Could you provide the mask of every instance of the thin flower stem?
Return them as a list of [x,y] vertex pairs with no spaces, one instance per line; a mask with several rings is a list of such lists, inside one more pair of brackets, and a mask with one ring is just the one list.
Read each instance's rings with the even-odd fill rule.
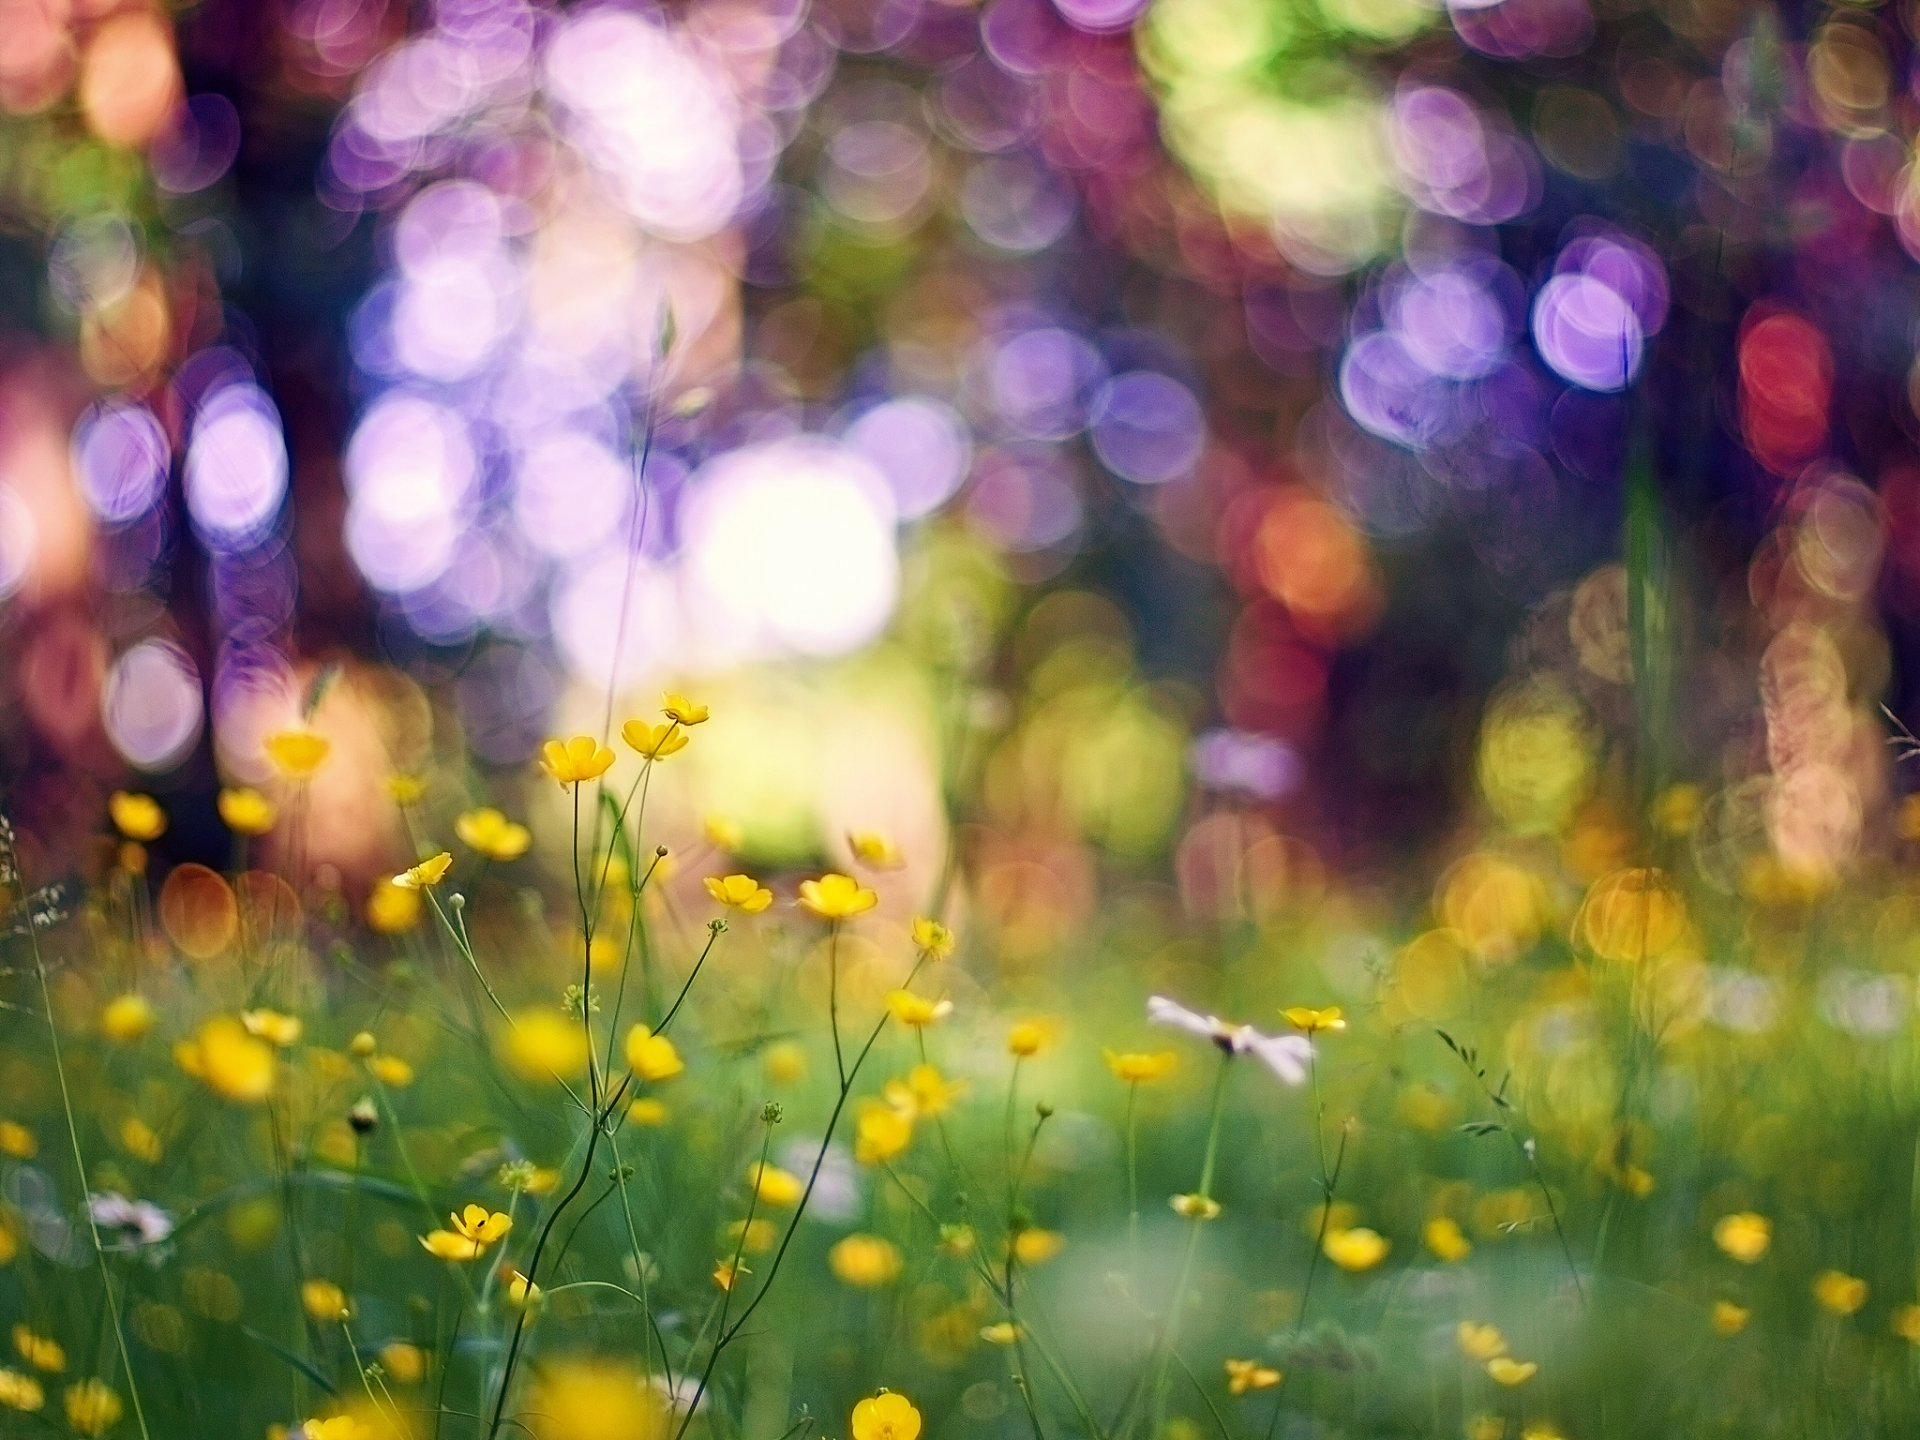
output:
[[[1189,1221],[1190,1228],[1180,1271],[1171,1295],[1160,1338],[1156,1346],[1160,1356],[1154,1381],[1152,1419],[1148,1432],[1150,1439],[1160,1436],[1164,1423],[1171,1354],[1177,1340],[1180,1316],[1196,1257],[1203,1220],[1196,1218]],[[1223,1049],[1212,1093],[1208,1133],[1197,1193],[1202,1197],[1210,1196],[1217,1161],[1227,1082],[1233,1053]]]
[[838,1016],[837,985],[838,977],[837,954],[841,922],[836,919],[830,925],[829,983],[829,1014],[838,1083],[844,1093],[848,1083],[848,1077],[843,1058]]

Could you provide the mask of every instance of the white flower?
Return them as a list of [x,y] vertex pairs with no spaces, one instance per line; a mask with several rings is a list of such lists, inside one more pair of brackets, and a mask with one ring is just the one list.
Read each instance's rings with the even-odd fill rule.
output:
[[1297,1034],[1275,1036],[1257,1035],[1250,1048],[1286,1085],[1299,1086],[1307,1080],[1313,1053],[1313,1046],[1306,1036]]
[[149,1202],[131,1200],[115,1191],[90,1194],[88,1201],[89,1214],[95,1226],[104,1231],[118,1232],[124,1239],[127,1247],[158,1244],[168,1239],[173,1232],[174,1222],[166,1212]]
[[1313,1051],[1312,1043],[1303,1035],[1267,1036],[1250,1025],[1236,1025],[1211,1015],[1201,1015],[1166,997],[1154,995],[1148,999],[1147,1014],[1149,1022],[1181,1030],[1208,1040],[1231,1054],[1254,1053],[1285,1083],[1298,1086],[1306,1080]]

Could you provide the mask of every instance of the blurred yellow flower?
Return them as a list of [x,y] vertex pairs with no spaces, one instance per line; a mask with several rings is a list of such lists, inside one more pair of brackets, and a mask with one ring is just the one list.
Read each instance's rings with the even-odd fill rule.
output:
[[745,1254],[764,1253],[772,1249],[777,1233],[772,1221],[758,1216],[750,1222],[744,1220],[732,1222],[727,1228],[726,1235],[729,1242],[735,1245]]
[[1027,1228],[1021,1230],[1015,1238],[1013,1245],[1014,1258],[1022,1264],[1031,1266],[1044,1263],[1059,1254],[1066,1244],[1065,1236],[1056,1231],[1040,1228]]
[[1324,1254],[1338,1267],[1349,1272],[1361,1272],[1372,1268],[1384,1260],[1391,1247],[1388,1240],[1367,1227],[1352,1227],[1328,1232],[1323,1243]]
[[712,1274],[712,1278],[716,1286],[724,1291],[731,1291],[741,1276],[749,1275],[753,1272],[749,1268],[730,1259],[718,1261]]
[[901,1272],[903,1260],[899,1249],[884,1238],[868,1234],[853,1234],[842,1239],[829,1250],[828,1259],[831,1272],[845,1284],[863,1289],[890,1284]]
[[122,1123],[119,1130],[119,1138],[122,1145],[129,1153],[148,1164],[157,1164],[164,1156],[164,1146],[158,1134],[143,1120],[136,1116],[129,1116]]
[[656,1128],[666,1125],[670,1117],[669,1108],[656,1097],[646,1096],[635,1100],[629,1105],[626,1113],[628,1122],[643,1127]]
[[218,1015],[203,1024],[193,1039],[181,1041],[174,1049],[174,1059],[182,1071],[200,1080],[221,1097],[241,1103],[257,1103],[266,1099],[273,1089],[275,1074],[274,1048],[269,1042],[250,1032],[240,1020]]
[[931,960],[938,962],[950,957],[955,947],[955,936],[950,928],[938,921],[928,917],[916,917],[912,922],[910,933],[913,945]]
[[849,832],[847,838],[849,846],[856,860],[869,869],[880,870],[892,870],[904,867],[905,857],[899,847],[885,834],[875,831]]
[[1494,1325],[1462,1320],[1456,1328],[1456,1340],[1463,1355],[1477,1362],[1484,1362],[1505,1354],[1507,1350],[1507,1343],[1501,1331]]
[[1343,1030],[1347,1027],[1341,1008],[1336,1006],[1319,1009],[1297,1006],[1283,1009],[1280,1014],[1292,1028],[1307,1034]]
[[436,886],[444,880],[453,863],[453,858],[450,852],[443,850],[412,866],[401,873],[392,877],[393,884],[404,889],[421,890]]
[[951,1014],[954,1008],[951,1000],[933,1001],[906,990],[894,990],[889,993],[886,1001],[889,1012],[899,1023],[914,1028],[923,1028],[939,1022]]
[[752,877],[744,874],[732,874],[722,877],[705,877],[703,884],[710,896],[721,904],[749,913],[758,913],[768,908],[773,900],[772,892]]
[[767,1047],[763,1059],[763,1067],[768,1080],[775,1085],[792,1085],[803,1079],[807,1072],[806,1050],[794,1041],[777,1041]]
[[1431,1253],[1445,1263],[1458,1263],[1470,1255],[1473,1247],[1458,1222],[1448,1216],[1436,1216],[1427,1221],[1423,1231],[1423,1240]]
[[1179,1193],[1170,1197],[1169,1204],[1176,1213],[1186,1218],[1207,1221],[1217,1218],[1222,1210],[1220,1203],[1211,1196],[1195,1193]]
[[524,825],[511,821],[496,807],[480,807],[461,814],[455,821],[455,834],[460,841],[489,860],[500,863],[510,862],[525,854],[530,847],[532,839],[530,830]]
[[847,920],[872,909],[878,902],[878,895],[848,876],[830,872],[815,880],[803,881],[799,888],[799,904],[819,918],[830,921]]
[[379,934],[390,935],[402,934],[416,927],[424,914],[424,904],[418,890],[398,885],[391,878],[382,878],[374,887],[365,903],[364,916],[368,927]]
[[154,1008],[141,994],[128,993],[115,997],[101,1011],[100,1028],[103,1036],[120,1043],[132,1043],[144,1037],[151,1029],[155,1020]]
[[308,1315],[318,1322],[331,1323],[349,1314],[350,1308],[344,1292],[339,1285],[327,1280],[318,1278],[305,1281],[301,1287],[301,1303]]
[[564,741],[553,738],[543,743],[540,764],[552,778],[564,788],[598,778],[611,767],[615,759],[614,752],[586,734],[574,736]]
[[280,1048],[289,1048],[298,1042],[303,1031],[303,1023],[300,1018],[270,1009],[255,1009],[241,1012],[240,1019],[249,1034],[263,1039]]
[[0,1121],[0,1152],[16,1159],[30,1159],[38,1152],[37,1139],[32,1131],[23,1124],[13,1121]]
[[1283,1377],[1279,1370],[1252,1359],[1227,1359],[1224,1364],[1230,1394],[1236,1396],[1277,1386]]
[[1102,1054],[1106,1065],[1116,1078],[1130,1084],[1152,1083],[1171,1073],[1177,1066],[1177,1054],[1172,1051],[1148,1052],[1119,1052],[1103,1049]]
[[1026,1019],[1014,1023],[1009,1029],[1006,1041],[1008,1052],[1019,1059],[1031,1058],[1052,1043],[1058,1035],[1059,1027],[1056,1022],[1045,1019]]
[[716,849],[729,853],[736,852],[744,845],[745,835],[743,828],[730,818],[720,815],[708,815],[703,822],[702,831],[704,839]]
[[1714,1242],[1727,1255],[1744,1264],[1756,1263],[1766,1254],[1771,1242],[1772,1229],[1770,1220],[1754,1212],[1737,1212],[1721,1217],[1712,1229]]
[[683,729],[674,724],[650,724],[640,718],[626,721],[621,730],[622,739],[640,755],[651,761],[661,760],[683,749],[689,742],[689,737]]
[[110,817],[115,825],[126,838],[140,842],[151,842],[163,834],[167,827],[167,817],[159,803],[147,794],[116,791],[109,798],[108,805]]
[[1912,1304],[1904,1304],[1896,1308],[1891,1318],[1891,1329],[1895,1335],[1915,1344],[1920,1344],[1920,1305]]
[[968,1088],[965,1080],[947,1081],[934,1065],[923,1063],[913,1067],[904,1079],[889,1080],[883,1092],[888,1107],[914,1118],[944,1115],[951,1109],[953,1101]]
[[386,778],[384,785],[389,797],[398,805],[404,808],[418,803],[426,794],[427,784],[425,778],[405,773],[393,773]]
[[682,1073],[686,1067],[671,1040],[664,1036],[656,1035],[644,1024],[637,1024],[629,1030],[625,1043],[625,1053],[629,1066],[640,1079],[652,1083],[668,1080]]
[[540,1286],[530,1281],[526,1275],[517,1269],[513,1269],[508,1272],[506,1286],[507,1297],[510,1305],[517,1309],[525,1308],[529,1303],[537,1304],[543,1293]]
[[850,1425],[852,1440],[917,1440],[922,1428],[921,1414],[904,1395],[883,1391],[876,1396],[862,1400],[853,1407]]
[[54,1339],[39,1334],[22,1322],[12,1326],[11,1337],[14,1348],[21,1358],[34,1368],[47,1373],[57,1373],[65,1370],[67,1359],[64,1348]]
[[1486,1372],[1496,1383],[1508,1387],[1515,1387],[1524,1384],[1539,1372],[1537,1362],[1515,1360],[1507,1356],[1496,1356],[1486,1363]]
[[1720,1336],[1731,1336],[1737,1334],[1747,1326],[1751,1315],[1750,1309],[1728,1300],[1722,1299],[1714,1303],[1711,1313],[1711,1328]]
[[378,1353],[378,1362],[392,1380],[403,1385],[413,1385],[419,1383],[426,1373],[427,1363],[425,1354],[418,1346],[402,1341],[394,1341],[383,1346]]
[[34,1412],[40,1410],[44,1404],[45,1396],[43,1388],[39,1382],[31,1376],[6,1368],[0,1368],[0,1406],[24,1412]]
[[1003,1321],[982,1327],[979,1332],[980,1338],[987,1343],[1002,1346],[1012,1345],[1023,1333],[1022,1328],[1013,1322]]
[[64,1407],[69,1426],[82,1436],[95,1437],[101,1435],[119,1421],[123,1413],[123,1403],[115,1390],[99,1378],[90,1378],[67,1388],[64,1394]]
[[1854,1315],[1865,1304],[1869,1291],[1868,1283],[1863,1279],[1830,1268],[1819,1273],[1813,1281],[1812,1292],[1818,1304],[1829,1313],[1842,1317]]
[[415,1078],[415,1068],[405,1060],[398,1056],[383,1054],[370,1058],[367,1069],[383,1084],[391,1088],[402,1088],[411,1084]]
[[589,1041],[579,1021],[545,1008],[521,1010],[500,1037],[500,1057],[517,1074],[528,1081],[569,1080],[585,1072],[589,1059]]
[[523,1411],[532,1440],[664,1440],[670,1433],[667,1400],[630,1366],[608,1360],[555,1360],[542,1366]]
[[750,1169],[747,1182],[755,1190],[758,1202],[763,1205],[784,1208],[797,1204],[805,1192],[805,1184],[799,1177],[788,1171],[770,1164],[760,1163]]
[[1650,811],[1650,818],[1655,831],[1670,838],[1680,838],[1691,834],[1698,828],[1703,812],[1704,795],[1700,786],[1692,783],[1676,783],[1666,787],[1654,798]]
[[859,1163],[871,1165],[883,1164],[906,1150],[912,1141],[914,1125],[912,1116],[882,1102],[867,1100],[862,1103],[856,1122],[855,1157]]
[[216,803],[221,820],[236,834],[253,837],[265,834],[273,828],[278,818],[278,807],[258,790],[250,787],[233,787],[220,790]]
[[270,733],[263,742],[264,753],[276,771],[285,779],[298,782],[310,779],[327,759],[331,749],[331,742],[311,729],[304,727],[294,727]]
[[686,696],[677,692],[668,692],[663,695],[662,713],[669,719],[685,727],[693,727],[710,719],[710,709],[707,705],[695,703]]

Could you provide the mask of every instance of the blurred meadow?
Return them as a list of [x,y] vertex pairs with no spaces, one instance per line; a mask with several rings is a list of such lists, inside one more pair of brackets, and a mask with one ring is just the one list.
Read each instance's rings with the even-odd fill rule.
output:
[[1596,1440],[1911,1435],[1920,1424],[1920,722],[1920,4],[1884,0],[0,0],[0,1435],[299,1440]]

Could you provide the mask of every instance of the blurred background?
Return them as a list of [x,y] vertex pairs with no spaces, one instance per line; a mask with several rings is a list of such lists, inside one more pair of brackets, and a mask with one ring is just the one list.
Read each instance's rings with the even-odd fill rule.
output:
[[224,860],[216,789],[268,779],[259,740],[310,707],[338,754],[288,843],[350,892],[412,853],[384,779],[411,773],[565,835],[564,803],[526,777],[540,739],[653,708],[669,683],[715,700],[674,826],[745,825],[738,851],[764,864],[839,857],[848,830],[880,829],[924,871],[964,852],[978,909],[1015,953],[1040,950],[1088,916],[1097,866],[1171,867],[1186,908],[1212,916],[1310,898],[1336,874],[1392,906],[1416,904],[1469,825],[1549,838],[1575,877],[1605,873],[1651,803],[1724,889],[1832,882],[1904,833],[1881,704],[1900,714],[1920,597],[1920,229],[1912,4],[1657,0],[761,0],[575,4],[503,0],[0,0],[0,791],[43,875],[87,867],[110,789],[150,790],[172,815],[162,860]]

